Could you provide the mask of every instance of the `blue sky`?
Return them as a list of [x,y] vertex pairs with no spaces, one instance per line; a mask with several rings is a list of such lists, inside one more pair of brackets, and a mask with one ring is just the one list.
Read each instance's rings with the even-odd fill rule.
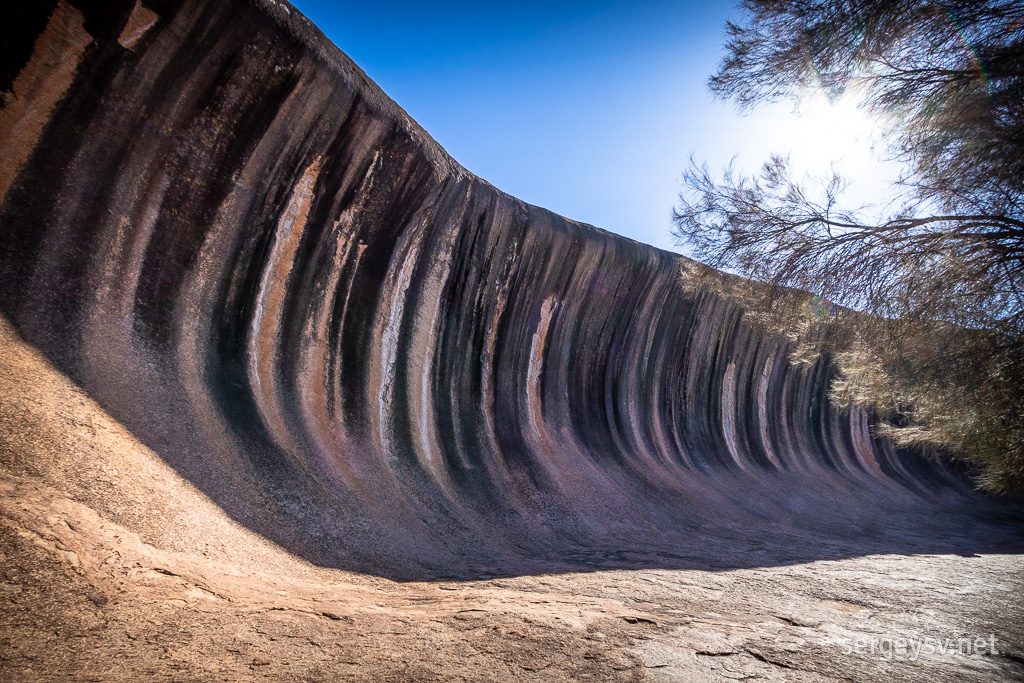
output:
[[729,104],[712,100],[704,84],[721,58],[725,20],[739,17],[732,2],[649,1],[523,2],[508,6],[474,2],[423,2],[291,0],[316,25],[435,138],[464,167],[508,193],[561,214],[663,248],[679,251],[670,234],[670,213],[680,189],[679,179],[691,153],[719,168],[738,153],[741,166],[753,169],[773,150],[785,152],[805,138],[806,125],[794,124],[790,105],[779,105],[750,117],[740,117]]

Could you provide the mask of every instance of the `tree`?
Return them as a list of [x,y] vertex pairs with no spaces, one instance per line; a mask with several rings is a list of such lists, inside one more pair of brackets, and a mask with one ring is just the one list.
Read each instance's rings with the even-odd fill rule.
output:
[[[845,209],[841,204],[846,182],[835,173],[818,186],[796,179],[786,157],[774,156],[752,178],[727,167],[720,179],[692,160],[674,217],[675,232],[702,264],[686,261],[683,271],[691,287],[712,287],[742,302],[759,322],[798,338],[796,361],[827,352],[840,370],[830,393],[836,403],[868,405],[888,421],[880,428],[902,445],[918,445],[966,459],[977,468],[982,487],[1024,491],[1024,101],[1024,4],[1014,1],[853,0],[743,0],[743,22],[727,24],[726,55],[708,85],[713,93],[747,110],[761,103],[819,92],[831,98],[853,92],[880,119],[887,153],[909,170],[898,180],[899,202],[883,207]],[[834,303],[825,314],[808,314],[808,292]],[[757,285],[720,275],[712,268],[734,272],[762,283]]]

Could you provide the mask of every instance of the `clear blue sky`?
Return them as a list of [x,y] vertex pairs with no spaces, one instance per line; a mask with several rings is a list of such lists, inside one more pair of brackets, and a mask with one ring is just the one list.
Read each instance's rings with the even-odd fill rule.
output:
[[292,0],[321,30],[432,135],[464,167],[508,193],[561,214],[663,248],[679,251],[670,234],[670,212],[679,195],[679,179],[691,152],[718,168],[739,152],[741,164],[754,169],[772,150],[787,151],[784,120],[789,114],[789,106],[755,117],[739,117],[729,104],[713,101],[704,85],[721,57],[725,19],[738,18],[732,2],[679,0],[564,2],[521,2],[507,6],[476,2],[437,2]]

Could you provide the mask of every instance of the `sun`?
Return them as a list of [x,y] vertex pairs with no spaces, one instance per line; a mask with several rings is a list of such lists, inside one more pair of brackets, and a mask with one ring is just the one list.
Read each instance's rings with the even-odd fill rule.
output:
[[859,176],[870,172],[870,167],[877,162],[876,149],[880,140],[880,120],[866,108],[854,94],[848,93],[831,101],[823,94],[819,93],[804,98],[780,134],[778,142],[781,151],[789,149],[792,162],[796,168],[818,175],[826,173],[833,167],[845,174]]
[[809,187],[816,187],[836,172],[849,182],[844,192],[842,204],[848,208],[886,205],[896,199],[894,183],[904,169],[902,165],[885,158],[882,119],[862,104],[863,100],[852,91],[832,100],[820,92],[803,97],[795,110],[775,118],[763,132],[772,151],[788,157],[796,178],[810,179]]

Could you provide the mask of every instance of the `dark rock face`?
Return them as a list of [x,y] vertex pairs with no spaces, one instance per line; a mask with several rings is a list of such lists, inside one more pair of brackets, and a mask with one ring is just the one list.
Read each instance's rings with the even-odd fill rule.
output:
[[[313,562],[405,576],[650,563],[742,565],[919,546],[885,535],[891,518],[988,506],[949,470],[871,439],[865,415],[834,412],[825,398],[831,370],[822,364],[805,371],[787,364],[785,343],[766,338],[744,323],[741,311],[710,296],[693,298],[678,285],[676,256],[518,202],[465,171],[295,10],[275,0],[156,0],[133,4],[59,1],[41,10],[47,21],[8,9],[35,38],[31,54],[3,56],[12,84],[0,114],[0,308],[17,328],[144,442],[240,522]],[[763,553],[746,559],[730,555],[726,541],[744,536]],[[839,538],[826,552],[807,538]]]

